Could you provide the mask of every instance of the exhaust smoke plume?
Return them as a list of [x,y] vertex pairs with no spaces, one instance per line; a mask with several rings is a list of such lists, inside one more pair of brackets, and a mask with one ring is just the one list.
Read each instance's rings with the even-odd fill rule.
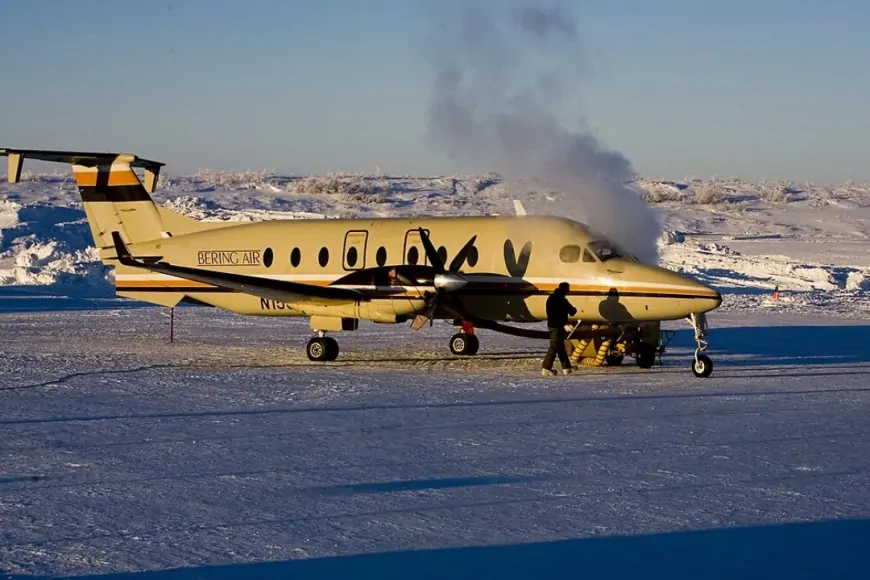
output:
[[560,115],[578,94],[582,65],[580,45],[574,18],[559,5],[544,7],[528,3],[492,10],[485,10],[481,2],[469,0],[451,8],[447,0],[436,0],[438,16],[443,20],[434,53],[436,71],[434,95],[427,114],[427,135],[433,147],[467,169],[499,172],[516,193],[523,182],[528,193],[513,196],[530,199],[529,185],[546,191],[545,197],[528,204],[529,212],[559,215],[586,223],[644,261],[655,262],[657,258],[656,242],[661,230],[654,211],[626,184],[636,178],[630,162],[623,154],[603,148],[592,133],[567,128],[560,120]]

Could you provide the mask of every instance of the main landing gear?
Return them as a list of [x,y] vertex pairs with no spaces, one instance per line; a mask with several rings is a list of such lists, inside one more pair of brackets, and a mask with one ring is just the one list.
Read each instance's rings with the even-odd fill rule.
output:
[[339,346],[337,342],[334,338],[325,336],[324,331],[318,331],[318,335],[310,339],[306,347],[306,353],[310,361],[318,362],[333,361],[337,359],[339,352]]
[[474,356],[478,351],[480,346],[478,337],[474,333],[473,325],[467,321],[462,321],[460,332],[451,337],[449,345],[452,354],[462,356]]
[[705,339],[707,334],[708,328],[705,314],[691,314],[688,318],[694,329],[694,337],[697,345],[695,350],[691,368],[693,373],[696,377],[703,378],[709,377],[713,370],[713,363],[710,357],[701,353],[705,351],[708,347],[708,343]]

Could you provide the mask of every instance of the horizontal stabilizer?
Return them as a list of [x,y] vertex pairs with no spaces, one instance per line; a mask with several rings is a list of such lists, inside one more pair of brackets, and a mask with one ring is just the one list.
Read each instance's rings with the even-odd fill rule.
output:
[[145,188],[151,194],[156,186],[160,170],[166,163],[141,158],[133,154],[125,153],[91,152],[4,148],[0,148],[0,157],[8,157],[8,182],[15,183],[20,181],[21,173],[24,159],[29,159],[48,162],[63,163],[87,167],[108,166],[116,163],[145,169],[146,179]]

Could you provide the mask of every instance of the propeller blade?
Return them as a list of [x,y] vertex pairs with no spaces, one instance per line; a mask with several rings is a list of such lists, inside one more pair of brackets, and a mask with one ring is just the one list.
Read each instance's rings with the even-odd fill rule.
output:
[[411,326],[412,330],[417,331],[423,327],[431,318],[434,314],[438,300],[438,293],[435,293],[429,298],[423,311],[416,315],[412,322]]
[[451,262],[448,268],[449,272],[455,272],[459,271],[466,260],[476,240],[477,235],[474,235],[460,250]]
[[434,246],[423,228],[418,228],[421,237],[421,241],[424,247],[428,260],[438,274],[446,272],[445,266],[444,265]]
[[430,319],[426,314],[418,314],[413,320],[411,325],[411,329],[415,331],[419,331]]

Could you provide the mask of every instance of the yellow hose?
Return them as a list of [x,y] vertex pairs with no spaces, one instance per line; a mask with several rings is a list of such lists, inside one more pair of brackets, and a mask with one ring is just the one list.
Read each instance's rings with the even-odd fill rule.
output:
[[599,367],[604,364],[606,357],[610,350],[611,339],[607,338],[602,342],[597,351],[597,357],[584,357],[579,363],[585,366]]
[[[576,366],[580,364],[580,360],[589,344],[592,339],[590,338],[584,338],[579,341],[577,345],[573,350],[571,354],[570,359],[572,366]],[[591,328],[593,330],[598,330],[598,325],[592,325]]]

